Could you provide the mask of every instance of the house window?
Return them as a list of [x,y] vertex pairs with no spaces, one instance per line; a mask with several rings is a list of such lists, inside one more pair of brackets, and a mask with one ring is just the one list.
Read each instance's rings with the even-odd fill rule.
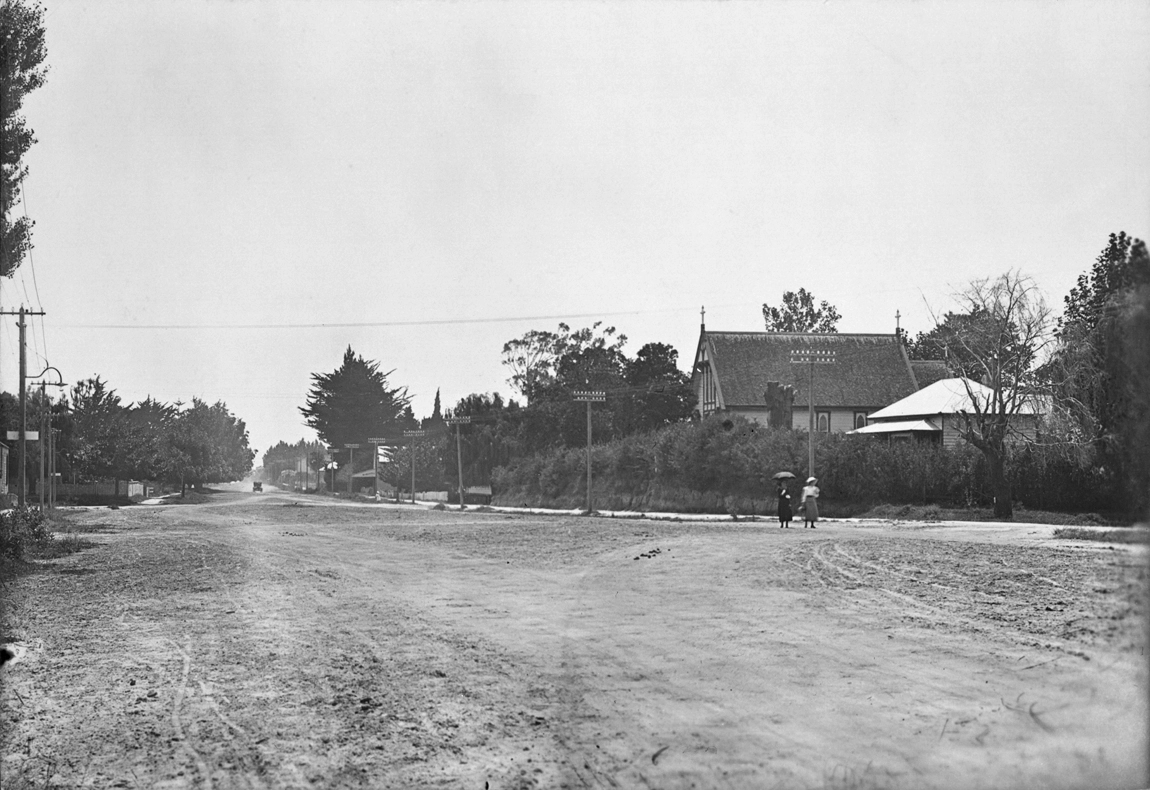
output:
[[855,412],[854,417],[854,429],[864,428],[867,424],[867,416],[866,412]]
[[830,411],[821,411],[816,413],[816,431],[822,433],[830,433]]

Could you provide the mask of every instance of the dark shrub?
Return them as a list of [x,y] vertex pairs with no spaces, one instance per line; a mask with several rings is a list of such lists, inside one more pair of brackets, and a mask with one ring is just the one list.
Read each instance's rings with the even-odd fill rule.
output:
[[51,533],[48,527],[48,522],[40,510],[24,507],[0,512],[0,556],[15,559],[22,558],[27,547],[32,544],[51,540]]

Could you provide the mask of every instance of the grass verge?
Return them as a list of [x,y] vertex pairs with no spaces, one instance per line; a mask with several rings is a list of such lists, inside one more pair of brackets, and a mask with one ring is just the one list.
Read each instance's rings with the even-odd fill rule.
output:
[[[990,508],[945,508],[938,505],[878,505],[852,517],[867,519],[889,519],[930,522],[949,521],[999,521]],[[1093,513],[1064,513],[1034,510],[1016,507],[1012,518],[1013,522],[1047,524],[1071,527],[1096,526],[1129,527],[1128,523]]]
[[1055,538],[1082,540],[1116,543],[1150,543],[1150,532],[1144,529],[1132,528],[1097,530],[1069,527],[1056,529],[1053,534]]

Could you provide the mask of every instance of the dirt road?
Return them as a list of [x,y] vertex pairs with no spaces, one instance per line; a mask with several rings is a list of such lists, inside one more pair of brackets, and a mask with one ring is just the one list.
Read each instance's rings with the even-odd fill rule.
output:
[[1147,783],[1146,564],[1137,549],[1052,541],[1042,529],[828,523],[817,530],[780,530],[770,522],[679,523],[424,510],[410,506],[334,506],[310,497],[229,493],[203,505],[94,510],[71,517],[89,546],[7,586],[8,635],[35,645],[23,662],[4,670],[2,787],[280,788],[305,787],[1012,788],[1140,787]]

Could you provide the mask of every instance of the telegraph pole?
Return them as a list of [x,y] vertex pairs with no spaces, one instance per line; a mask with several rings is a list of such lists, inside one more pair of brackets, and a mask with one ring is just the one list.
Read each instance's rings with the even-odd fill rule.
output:
[[[833,364],[837,353],[833,350],[811,349],[804,350],[792,350],[790,354],[790,362],[794,364],[809,364],[808,395],[809,424],[808,441],[808,478],[815,476],[814,467],[813,435],[815,431],[815,419],[813,405],[813,398],[814,364]],[[830,427],[828,421],[828,432]]]
[[48,454],[49,458],[48,463],[49,478],[48,491],[49,510],[55,510],[56,494],[56,482],[55,441],[55,429],[52,428],[50,418],[49,421],[48,444]]
[[26,488],[27,484],[25,467],[27,431],[26,356],[26,316],[37,315],[42,316],[46,314],[42,311],[30,311],[21,306],[18,311],[0,311],[0,315],[17,315],[19,332],[19,389],[19,398],[21,418],[18,445],[19,482],[18,503],[21,508],[26,507]]
[[448,424],[456,425],[458,481],[460,510],[464,509],[464,495],[462,465],[460,427],[463,424],[470,424],[471,420],[471,416],[458,416],[445,419]]
[[38,492],[39,506],[42,513],[45,509],[45,493],[44,489],[45,477],[45,441],[47,433],[46,426],[47,418],[44,406],[45,402],[45,394],[46,382],[41,382],[40,410],[41,408],[38,445],[39,453],[39,471]]
[[574,391],[574,401],[587,403],[587,435],[586,458],[587,493],[587,505],[586,509],[588,516],[593,512],[591,451],[592,443],[592,402],[606,402],[606,391],[587,391]]
[[410,447],[411,447],[411,502],[415,504],[415,480],[416,454],[417,438],[426,435],[426,430],[418,429],[420,430],[404,430],[403,435],[412,439]]

